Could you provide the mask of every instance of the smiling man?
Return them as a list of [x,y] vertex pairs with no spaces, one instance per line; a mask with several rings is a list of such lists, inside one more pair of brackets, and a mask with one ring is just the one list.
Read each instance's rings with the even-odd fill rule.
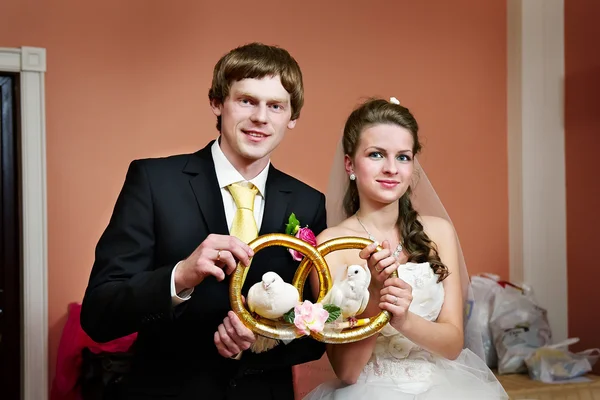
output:
[[93,340],[103,343],[138,331],[132,368],[119,390],[121,399],[191,399],[294,399],[291,366],[320,358],[324,352],[324,345],[309,338],[278,345],[270,351],[255,353],[250,349],[257,339],[231,311],[228,295],[229,277],[239,260],[246,264],[252,259],[243,294],[268,271],[274,271],[290,283],[298,265],[284,247],[270,247],[254,255],[247,243],[258,235],[284,232],[290,214],[294,213],[303,226],[307,225],[318,235],[326,226],[325,199],[323,194],[275,168],[270,162],[270,155],[283,139],[288,129],[293,129],[303,107],[303,82],[299,66],[285,49],[256,43],[233,49],[216,63],[209,95],[210,106],[217,118],[218,138],[196,153],[153,159],[136,160],[131,163],[111,219],[96,248],[96,257],[83,303],[81,324]]

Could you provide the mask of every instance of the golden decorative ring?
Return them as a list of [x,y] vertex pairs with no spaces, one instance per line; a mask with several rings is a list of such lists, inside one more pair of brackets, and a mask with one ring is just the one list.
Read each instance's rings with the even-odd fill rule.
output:
[[218,250],[217,257],[216,261],[220,261],[221,251],[222,250]]
[[[371,240],[359,237],[345,237],[329,240],[315,247],[291,235],[275,233],[260,236],[249,243],[255,254],[262,249],[273,246],[283,246],[297,251],[305,255],[297,270],[292,283],[298,291],[302,300],[304,286],[312,268],[316,268],[320,287],[317,302],[321,302],[332,286],[332,280],[330,271],[324,256],[334,251],[346,249],[361,249],[373,243]],[[259,335],[274,339],[287,340],[298,338],[304,335],[296,330],[295,326],[289,323],[270,320],[259,316],[255,318],[244,306],[242,302],[241,290],[245,281],[249,267],[239,263],[230,280],[229,295],[232,309],[248,329]],[[352,327],[337,331],[326,329],[322,332],[310,332],[311,336],[318,341],[326,343],[348,343],[361,340],[379,332],[389,322],[390,312],[383,310],[376,316],[358,320]],[[398,276],[395,270],[391,276]],[[379,245],[377,251],[382,249]]]

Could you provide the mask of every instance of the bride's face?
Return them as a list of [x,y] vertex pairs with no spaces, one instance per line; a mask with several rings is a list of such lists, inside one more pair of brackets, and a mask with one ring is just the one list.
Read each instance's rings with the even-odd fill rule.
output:
[[398,200],[406,191],[410,184],[414,169],[413,154],[413,136],[409,130],[394,124],[378,124],[367,128],[362,132],[353,160],[346,156],[346,168],[349,173],[353,172],[356,176],[356,183],[361,201],[368,199],[380,203],[388,204]]

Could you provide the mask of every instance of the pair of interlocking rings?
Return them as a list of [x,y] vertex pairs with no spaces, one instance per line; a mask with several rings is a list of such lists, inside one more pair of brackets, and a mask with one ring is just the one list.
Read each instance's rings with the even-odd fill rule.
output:
[[[320,286],[317,302],[321,302],[332,286],[332,277],[324,256],[334,251],[346,249],[362,249],[374,242],[370,240],[358,237],[345,237],[329,240],[315,247],[291,235],[274,233],[261,236],[249,243],[255,254],[262,249],[273,246],[283,246],[300,252],[305,255],[296,272],[292,282],[303,299],[303,288],[312,268],[316,268]],[[232,309],[242,322],[246,326],[256,334],[274,339],[285,340],[291,340],[303,336],[292,324],[273,321],[259,316],[255,317],[243,306],[241,291],[244,284],[249,267],[239,262],[230,282],[229,295]],[[354,326],[340,331],[326,329],[321,332],[310,331],[310,336],[321,342],[335,344],[355,342],[366,338],[379,332],[391,320],[389,311],[382,310],[377,316],[358,320]],[[398,277],[395,270],[392,275]],[[379,245],[377,251],[382,250]]]

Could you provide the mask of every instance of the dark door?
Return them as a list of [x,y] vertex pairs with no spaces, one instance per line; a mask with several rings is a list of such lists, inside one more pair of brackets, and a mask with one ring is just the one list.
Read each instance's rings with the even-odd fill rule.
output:
[[0,75],[0,235],[0,397],[4,400],[20,399],[22,347],[21,338],[22,326],[21,275],[21,215],[19,195],[20,191],[18,142],[17,135],[18,129],[17,122],[18,104],[17,100],[18,76]]

